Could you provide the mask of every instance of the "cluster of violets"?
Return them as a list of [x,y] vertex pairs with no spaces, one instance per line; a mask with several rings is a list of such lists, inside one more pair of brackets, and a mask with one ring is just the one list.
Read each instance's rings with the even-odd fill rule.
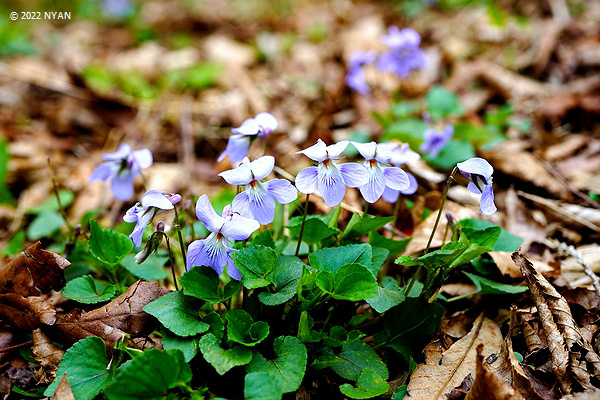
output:
[[[218,174],[229,184],[244,188],[223,211],[220,217],[215,211],[206,193],[197,200],[195,211],[197,217],[211,233],[204,239],[194,241],[188,246],[186,264],[187,269],[197,266],[210,266],[220,275],[226,266],[230,277],[240,281],[241,276],[230,255],[236,250],[231,247],[235,240],[245,240],[262,225],[273,222],[276,203],[287,204],[297,199],[299,191],[307,195],[318,191],[329,208],[342,203],[347,187],[358,188],[367,203],[373,203],[382,197],[389,202],[397,202],[400,193],[411,194],[417,190],[417,182],[414,176],[400,169],[401,164],[420,159],[420,155],[409,148],[408,144],[342,141],[328,146],[320,139],[312,146],[296,153],[305,155],[317,164],[302,169],[296,176],[295,185],[284,179],[265,180],[271,173],[275,165],[275,157],[266,155],[251,162],[246,156],[252,137],[268,134],[277,127],[277,122],[271,114],[261,113],[254,118],[246,120],[239,128],[234,129],[226,150],[219,158],[229,156],[232,161],[241,157],[239,166]],[[125,201],[133,195],[133,178],[152,163],[152,155],[148,149],[133,151],[124,143],[117,152],[103,155],[106,161],[94,170],[89,180],[109,180],[114,196]],[[124,221],[136,224],[130,236],[136,246],[140,246],[145,228],[157,214],[174,208],[181,200],[181,195],[155,190],[148,190],[137,203],[125,213]],[[470,191],[481,195],[480,213],[491,214],[496,211],[492,188],[492,167],[485,159],[473,158],[456,165],[462,174],[471,181],[467,187]],[[339,158],[349,144],[353,145],[364,158],[364,163],[349,162],[338,164]]]
[[389,48],[387,50],[378,55],[375,51],[356,51],[351,54],[348,61],[348,72],[346,78],[346,84],[353,89],[362,94],[365,95],[370,93],[370,88],[367,83],[364,68],[368,65],[375,65],[378,70],[382,72],[391,72],[400,78],[405,78],[414,70],[421,69],[425,67],[427,60],[425,52],[419,48],[421,40],[419,33],[410,28],[399,29],[397,26],[390,26],[387,34],[384,34],[381,38],[381,42]]

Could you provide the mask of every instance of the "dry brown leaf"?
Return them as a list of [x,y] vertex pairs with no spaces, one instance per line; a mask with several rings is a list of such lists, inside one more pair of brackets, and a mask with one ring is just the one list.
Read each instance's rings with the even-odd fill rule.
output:
[[41,249],[41,244],[39,241],[29,247],[21,253],[14,259],[0,269],[0,293],[13,293],[22,296],[34,296],[47,293],[52,290],[59,290],[63,288],[66,283],[63,270],[71,264],[66,259],[55,253]]
[[522,254],[515,252],[512,257],[521,270],[530,288],[532,297],[540,315],[551,353],[552,363],[564,393],[568,394],[571,390],[570,378],[567,373],[566,366],[570,369],[578,383],[585,389],[594,389],[594,385],[590,381],[591,376],[600,378],[600,357],[594,350],[591,345],[582,335],[580,328],[576,325],[567,302],[545,278],[533,268],[531,264]]
[[102,338],[108,343],[114,343],[127,333],[134,337],[138,337],[151,332],[154,328],[154,318],[143,311],[143,307],[169,291],[158,286],[156,282],[146,282],[139,280],[120,296],[104,306],[86,313],[76,309],[58,319],[54,327],[58,334],[62,334],[73,343],[85,337],[94,335]]
[[[497,266],[500,272],[504,275],[508,275],[512,278],[521,278],[522,276],[521,272],[515,265],[511,257],[512,253],[508,252],[488,252]],[[548,263],[538,260],[533,260],[531,261],[537,271],[543,274],[547,274],[552,272],[555,270]]]
[[[414,372],[408,385],[406,399],[417,399],[430,400],[445,399],[447,394],[460,384],[468,374],[474,374],[476,367],[476,349],[479,344],[484,344],[484,358],[501,350],[502,336],[498,325],[493,321],[484,317],[482,313],[474,323],[470,332],[454,344],[442,354],[442,358],[439,362],[420,364]],[[429,361],[436,360],[432,357]]]
[[[581,246],[574,249],[576,257],[571,256],[561,261],[561,274],[572,288],[582,287],[586,287],[590,289],[594,289],[594,284],[591,275],[600,273],[600,245],[595,244]],[[586,273],[586,266],[590,268]]]
[[20,329],[29,330],[36,329],[42,323],[49,325],[53,325],[56,321],[56,311],[53,306],[48,304],[43,298],[31,296],[26,298],[15,294],[0,294],[0,317],[3,321],[12,325]]
[[[407,254],[414,254],[424,250],[434,225],[437,215],[437,211],[430,215],[416,227],[413,233],[413,238],[409,243],[404,253]],[[444,211],[446,212],[450,212],[456,221],[467,218],[475,218],[479,214],[473,209],[467,208],[447,200]],[[446,231],[447,220],[445,216],[442,216],[431,244],[432,248],[443,246],[443,240],[445,229]],[[445,241],[449,241],[450,232],[448,234]]]
[[66,371],[61,378],[57,387],[51,399],[52,400],[75,400],[75,398],[68,382],[67,375]]
[[53,344],[53,343],[39,328],[33,331],[33,341],[34,343],[32,348],[33,358],[41,364],[46,372],[55,375],[63,355],[64,355],[65,351]]
[[525,400],[516,390],[512,388],[510,384],[500,378],[493,372],[484,367],[483,344],[479,344],[477,347],[476,366],[476,377],[474,382],[466,396],[465,400]]
[[598,400],[600,397],[600,389],[596,389],[594,390],[590,390],[569,395],[563,397],[559,400]]
[[[517,195],[512,186],[506,193],[504,202],[506,215],[505,224],[505,228],[510,232],[524,239],[521,247],[526,254],[532,242],[541,242],[547,235],[549,228],[547,223],[541,223],[534,219],[531,211]],[[514,265],[510,257],[508,261],[519,278],[521,276],[520,271]]]

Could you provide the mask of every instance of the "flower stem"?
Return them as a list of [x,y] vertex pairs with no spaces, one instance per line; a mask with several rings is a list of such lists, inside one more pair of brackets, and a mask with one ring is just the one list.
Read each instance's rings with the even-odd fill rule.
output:
[[170,260],[172,273],[173,277],[173,280],[176,290],[179,290],[177,282],[176,274],[175,269],[175,264],[170,245],[170,242],[168,237],[163,231],[162,235],[163,234],[166,240],[168,252],[169,252],[169,256]]
[[309,198],[310,194],[307,194],[306,197],[304,208],[304,213],[302,222],[300,232],[296,249],[295,254],[297,257],[301,246],[302,238],[303,235],[308,208]]
[[368,214],[369,203],[365,201],[365,203],[363,211],[364,214]]
[[[445,205],[446,200],[448,193],[449,189],[457,169],[456,165],[448,178],[441,202],[436,219],[425,249],[423,254],[427,254],[431,245],[434,236],[441,217],[441,214]],[[406,297],[414,285],[414,284],[423,266],[419,265],[409,284],[406,288],[404,293]]]
[[55,195],[60,213],[64,219],[66,224],[69,229],[69,231],[73,231],[73,228],[67,219],[67,215],[61,203],[59,192],[58,184],[57,184],[51,163],[50,157],[46,156],[50,177],[52,182],[54,195]]
[[174,211],[175,217],[174,228],[176,228],[182,256],[185,262],[187,258],[186,259],[186,254],[185,247],[181,231],[181,228],[178,215],[177,207],[174,204]]
[[[398,198],[395,203],[393,213],[394,218],[392,222],[392,228],[396,228],[401,207],[402,198],[400,194],[399,194]],[[392,239],[394,235],[394,232],[392,229]]]

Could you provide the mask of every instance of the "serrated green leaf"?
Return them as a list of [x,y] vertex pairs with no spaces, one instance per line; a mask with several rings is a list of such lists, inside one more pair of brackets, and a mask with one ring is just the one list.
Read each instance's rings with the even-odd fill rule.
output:
[[240,271],[242,275],[242,284],[249,289],[253,289],[266,286],[270,284],[271,280],[269,276],[275,267],[277,256],[274,250],[266,246],[259,245],[246,247],[236,252],[231,254],[233,260],[236,266]]
[[272,233],[270,229],[266,229],[258,234],[250,241],[249,245],[251,246],[262,245],[268,247],[272,249],[275,249],[275,242],[273,238]]
[[[333,287],[333,291],[328,291],[323,287],[320,288],[331,294],[333,298],[344,300],[357,301],[377,296],[377,281],[375,277],[368,268],[360,264],[346,264],[338,269],[335,274]],[[317,277],[317,284],[319,284],[319,275],[329,271],[322,271]]]
[[291,299],[296,294],[298,283],[302,274],[304,263],[298,257],[292,256],[278,256],[275,267],[269,277],[275,286],[275,292],[263,292],[258,295],[259,299],[263,304],[272,306],[282,304]]
[[341,235],[340,239],[350,239],[355,238],[376,230],[380,228],[394,219],[394,217],[388,217],[382,218],[372,217],[367,214],[354,213],[351,218],[351,219]]
[[238,292],[240,287],[239,282],[233,280],[229,282],[224,289],[219,288],[220,281],[219,276],[213,268],[204,266],[193,268],[187,272],[180,278],[180,282],[183,288],[184,294],[195,297],[213,304],[217,304],[226,301]]
[[302,311],[299,321],[298,328],[298,332],[297,336],[302,342],[307,343],[314,343],[320,341],[321,337],[317,331],[311,329],[314,325],[314,320],[306,311]]
[[374,350],[368,345],[360,341],[356,341],[342,347],[341,352],[335,356],[343,361],[332,366],[332,370],[342,377],[353,381],[357,380],[362,370],[369,368],[374,370],[385,379],[389,377],[388,369]]
[[463,243],[457,242],[449,242],[440,249],[435,250],[417,258],[413,258],[410,256],[401,256],[396,259],[396,264],[407,266],[411,266],[422,265],[429,268],[441,265],[448,265],[465,250],[467,246]]
[[[91,400],[103,390],[109,380],[109,374],[107,369],[108,359],[104,342],[100,337],[91,336],[77,342],[70,348],[66,352],[63,356],[56,375],[62,377],[65,372],[67,373],[67,380],[76,399],[81,400]],[[58,384],[60,379],[56,379],[44,392],[44,396],[52,396]]]
[[[336,228],[328,226],[319,216],[307,216],[302,237],[302,241],[311,246],[339,232],[340,231]],[[289,227],[292,239],[298,239],[302,223],[302,217],[295,217],[290,220]]]
[[436,330],[440,320],[445,310],[444,307],[437,303],[421,303],[418,299],[411,297],[407,297],[403,302],[389,310],[384,315],[384,322],[385,332],[387,336],[385,344],[395,350],[408,361],[412,355],[413,359],[421,354],[421,349],[424,348],[430,337]]
[[377,271],[376,277],[387,258],[390,252],[387,249],[379,247],[372,247],[372,251],[373,255],[372,260],[373,266],[373,270]]
[[363,265],[369,269],[375,277],[377,272],[373,266],[372,259],[372,249],[369,244],[363,243],[337,247],[327,248],[315,251],[309,255],[309,260],[311,267],[315,268],[320,271],[329,271],[334,273],[343,265],[354,263]]
[[222,339],[224,335],[225,323],[221,317],[218,313],[213,311],[208,314],[203,318],[203,322],[204,322],[210,325],[210,328],[209,332],[216,336],[217,338]]
[[333,326],[327,334],[322,333],[322,338],[325,344],[333,347],[337,347],[346,345],[356,341],[367,335],[357,330],[353,330],[349,332],[342,327],[337,325]]
[[180,291],[175,291],[168,293],[149,303],[143,307],[144,311],[158,319],[163,325],[174,333],[180,336],[190,336],[207,331],[211,327],[206,323],[201,321],[199,317],[198,311],[203,303],[195,297],[187,296]]
[[401,240],[396,240],[387,238],[375,232],[371,232],[369,235],[369,243],[373,247],[379,247],[387,249],[390,253],[389,256],[394,256],[402,253],[412,238]]
[[356,382],[356,387],[349,384],[344,384],[339,387],[342,394],[354,399],[369,399],[383,394],[389,390],[389,385],[384,378],[382,378],[374,369],[367,368],[361,372]]
[[307,361],[307,353],[306,348],[298,338],[289,336],[279,336],[274,341],[274,346],[275,359],[269,360],[265,359],[260,353],[254,351],[251,363],[246,366],[247,373],[262,372],[267,373],[280,387],[283,393],[291,392],[295,391],[299,388],[305,373]]
[[92,219],[90,222],[90,235],[88,242],[90,253],[102,262],[112,265],[118,264],[133,248],[133,244],[130,239],[126,236],[117,232],[107,229],[101,228],[96,221]]
[[47,210],[38,214],[27,228],[27,238],[30,240],[37,240],[41,238],[49,236],[60,229],[66,223],[63,217],[57,211]]
[[465,271],[461,271],[473,282],[477,289],[486,294],[513,294],[522,293],[530,289],[526,286],[517,286],[499,283],[492,280],[469,273]]
[[137,264],[135,261],[135,254],[130,254],[126,255],[121,262],[124,267],[135,276],[147,280],[163,280],[168,276],[168,272],[164,267],[169,260],[168,256],[159,256],[153,253],[141,264]]
[[[517,236],[512,234],[505,230],[501,228],[501,232],[493,248],[493,251],[499,251],[514,252],[522,243],[523,239]],[[497,226],[489,222],[481,220],[473,219],[464,219],[459,221],[459,225],[463,228],[470,228],[479,230],[487,228]]]
[[281,400],[284,393],[279,384],[279,381],[273,379],[270,373],[264,372],[252,372],[245,375],[244,396],[245,400]]
[[168,390],[173,388],[179,383],[188,383],[192,377],[191,369],[185,360],[182,352],[176,349],[165,351],[150,348],[132,360],[127,367],[116,376],[114,381],[109,384],[103,394],[110,400],[133,400],[137,399],[144,400],[164,399]]
[[101,282],[94,280],[92,276],[86,275],[81,277],[70,280],[62,290],[62,295],[63,297],[87,304],[92,304],[107,301],[113,298],[117,290],[116,286],[109,283]]
[[211,334],[206,334],[200,339],[199,346],[200,350],[206,361],[210,363],[220,375],[223,375],[232,368],[236,366],[247,365],[252,359],[252,352],[248,347],[240,346],[225,350],[220,347],[220,339]]
[[392,277],[383,277],[382,286],[378,287],[378,293],[377,297],[366,299],[367,303],[378,312],[382,313],[399,304],[405,299],[403,291]]
[[228,322],[227,329],[228,338],[233,341],[244,345],[245,346],[254,346],[259,343],[267,337],[269,333],[269,325],[263,321],[254,322],[250,314],[242,310],[231,310],[225,316]]
[[185,361],[188,362],[192,360],[197,353],[198,349],[198,343],[200,339],[200,335],[185,337],[183,337],[176,335],[166,328],[161,328],[162,341],[162,345],[165,350],[169,350],[178,349],[183,353]]

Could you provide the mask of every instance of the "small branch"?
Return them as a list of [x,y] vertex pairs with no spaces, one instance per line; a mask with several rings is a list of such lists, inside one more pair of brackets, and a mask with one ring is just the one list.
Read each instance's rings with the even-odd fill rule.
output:
[[30,341],[27,341],[17,345],[7,347],[0,349],[0,353],[4,353],[7,352],[24,347],[26,347],[33,344],[33,340],[28,340]]

